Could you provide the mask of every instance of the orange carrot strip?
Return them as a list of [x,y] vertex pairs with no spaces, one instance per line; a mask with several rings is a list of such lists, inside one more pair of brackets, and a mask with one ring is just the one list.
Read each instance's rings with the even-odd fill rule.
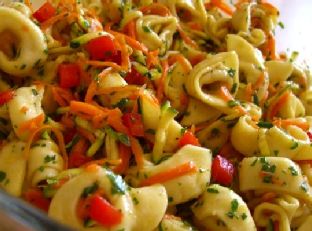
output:
[[95,142],[96,138],[95,137],[92,133],[87,130],[80,127],[77,127],[77,130],[78,134],[90,141],[90,143],[91,143]]
[[126,45],[126,42],[124,36],[118,35],[115,36],[120,46],[121,50],[121,66],[122,70],[127,71],[131,70],[130,69],[130,62],[128,49]]
[[77,115],[81,116],[88,119],[93,119],[91,118],[100,114],[104,113],[102,110],[95,106],[91,104],[86,103],[77,101],[71,101],[70,104],[70,112]]
[[138,168],[142,168],[144,164],[143,150],[139,142],[136,138],[132,137],[130,137],[131,149],[135,157],[136,162],[138,166]]
[[286,127],[292,125],[296,126],[300,128],[305,131],[308,131],[310,127],[309,123],[307,121],[303,121],[299,119],[285,119],[283,120],[277,120],[277,122],[273,123],[277,126],[282,126]]
[[63,11],[65,12],[60,12],[62,13],[55,15],[57,16],[52,17],[40,24],[42,30],[44,30],[58,21],[70,16],[77,15],[73,13],[69,13],[68,11]]
[[262,196],[261,200],[265,202],[269,202],[273,200],[273,199],[277,197],[276,193],[272,192],[268,192],[266,193]]
[[231,16],[232,14],[233,16],[234,11],[229,5],[225,3],[221,0],[211,0],[210,3],[206,3],[205,6],[207,8],[216,7],[223,11],[225,13]]
[[102,166],[106,164],[117,166],[121,163],[121,160],[119,159],[115,160],[111,160],[106,158],[101,158],[103,159],[94,160],[84,164],[84,165],[80,166],[86,169],[89,168],[94,168],[91,166],[97,165],[97,166],[101,165]]
[[181,54],[173,54],[175,55],[171,55],[168,60],[169,65],[170,65],[176,62],[179,62],[182,66],[186,72],[190,72],[192,68],[191,68],[187,59]]
[[49,125],[45,125],[35,130],[30,136],[25,146],[24,153],[24,158],[28,161],[30,149],[32,144],[38,133],[44,130],[50,130],[54,133],[56,138],[58,142],[58,145],[62,154],[63,159],[64,163],[64,169],[67,169],[68,167],[68,157],[65,146],[64,139],[62,132],[58,129]]
[[33,12],[33,8],[32,4],[30,0],[25,0],[24,2],[27,7],[32,11],[30,12]]
[[262,1],[261,3],[261,7],[262,6],[268,10],[272,12],[270,13],[277,15],[279,14],[279,10],[273,5],[270,3],[266,1]]
[[158,3],[152,3],[152,4],[145,6],[141,7],[139,10],[144,14],[150,14],[154,15],[167,16],[171,15],[171,13],[169,9],[164,4]]
[[291,92],[287,91],[283,93],[279,98],[271,107],[271,104],[268,110],[268,118],[272,120],[274,116],[275,117],[278,113],[278,112],[283,106],[287,101],[290,95],[290,93]]
[[70,91],[71,90],[66,89],[63,89],[59,87],[53,86],[51,89],[54,100],[61,106],[63,107],[69,105],[70,101],[74,100],[74,97]]
[[27,132],[32,132],[37,129],[41,127],[43,125],[44,119],[45,118],[43,113],[41,113],[41,114],[29,120],[22,123],[19,127],[17,131],[17,134],[22,134],[24,132],[29,131]]
[[259,89],[263,84],[265,80],[265,76],[264,72],[261,72],[260,76],[259,77],[253,87],[255,89]]
[[91,163],[93,164],[89,164],[84,167],[85,171],[90,172],[96,172],[100,170],[101,169],[101,165],[100,167],[97,163]]
[[129,166],[129,163],[131,155],[131,149],[128,147],[122,144],[119,144],[119,155],[121,159],[121,163],[115,168],[114,167],[114,172],[121,174],[125,173]]
[[233,96],[232,96],[227,88],[228,87],[222,86],[221,85],[219,93],[222,99],[227,102],[227,101],[234,100]]
[[158,64],[159,62],[158,56],[159,52],[159,50],[156,50],[148,52],[147,57],[147,62],[146,60],[147,65],[145,65],[149,68]]
[[270,59],[274,60],[278,58],[277,56],[276,49],[276,43],[274,35],[271,32],[268,36],[267,47],[268,54],[270,58]]
[[193,162],[188,162],[181,165],[177,166],[173,168],[157,174],[153,175],[148,178],[141,181],[140,186],[147,186],[160,183],[163,183],[174,179],[185,175],[197,172],[197,168],[194,164]]
[[89,65],[97,67],[111,67],[116,70],[118,71],[123,70],[123,68],[117,64],[113,62],[104,61],[106,62],[100,61],[88,60],[84,62],[88,65]]
[[70,117],[68,113],[65,113],[61,118],[60,122],[63,126],[64,124],[64,127],[70,128],[74,128],[75,124],[73,118],[71,116]]
[[169,67],[168,62],[167,60],[162,60],[164,61],[161,61],[162,70],[162,74],[157,85],[157,93],[156,91],[157,98],[159,102],[162,102],[162,100],[164,96],[164,88],[165,80],[167,76]]
[[127,24],[124,28],[124,30],[131,38],[136,39],[137,35],[136,34],[136,20],[131,20],[131,21],[127,23]]
[[187,44],[191,46],[196,49],[198,49],[198,46],[195,41],[190,38],[182,29],[181,27],[178,27],[178,31],[183,41]]
[[128,129],[122,122],[122,118],[121,120],[122,114],[122,113],[119,108],[112,109],[114,110],[109,111],[107,119],[107,123],[112,127],[118,132],[125,133],[123,134],[128,134]]
[[251,101],[252,100],[252,96],[253,92],[252,85],[251,83],[248,83],[245,90],[245,97],[247,101]]

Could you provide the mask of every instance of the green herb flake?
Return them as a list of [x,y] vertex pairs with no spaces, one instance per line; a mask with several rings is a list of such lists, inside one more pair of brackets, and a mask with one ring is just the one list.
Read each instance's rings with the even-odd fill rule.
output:
[[208,193],[212,193],[216,194],[220,192],[216,189],[214,188],[208,188],[207,191]]
[[272,219],[269,219],[268,225],[266,227],[266,231],[274,231],[274,224]]
[[171,203],[173,202],[173,197],[168,197],[168,202]]
[[230,91],[232,94],[236,92],[238,85],[239,84],[235,83],[232,85],[232,87]]
[[255,166],[256,162],[257,164],[258,158],[254,158],[256,159],[249,165],[251,166]]
[[267,184],[272,183],[272,181],[273,177],[271,175],[268,175],[264,176],[262,180],[264,184],[265,183],[269,183]]
[[113,104],[114,109],[116,107],[123,109],[122,108],[126,107],[129,102],[129,99],[127,98],[122,98],[121,100],[114,105]]
[[91,186],[85,187],[82,193],[81,197],[84,198],[88,197],[88,195],[93,193],[97,191],[98,189],[98,184],[96,183],[92,184]]
[[56,157],[55,155],[47,155],[46,157],[45,155],[44,162],[44,163],[48,163],[51,162],[55,163]]
[[6,172],[2,171],[0,171],[0,182],[3,182],[6,178],[7,175]]
[[252,98],[253,96],[253,103],[257,105],[258,107],[259,105],[259,99],[257,95],[258,94],[253,94]]
[[261,121],[257,123],[257,126],[261,128],[272,128],[273,126],[273,124],[269,122]]
[[138,205],[139,204],[139,200],[135,197],[132,197],[132,200],[135,205]]
[[236,70],[231,68],[227,70],[228,75],[233,78],[235,76]]
[[112,172],[108,170],[107,169],[107,174],[106,172],[107,177],[109,180],[111,184],[111,193],[114,194],[120,194],[124,195],[126,191],[127,187],[121,176],[116,175]]
[[298,146],[299,145],[298,142],[293,141],[293,143],[291,147],[289,148],[292,150],[296,149]]
[[298,176],[298,171],[293,167],[295,166],[291,166],[288,168],[290,171],[292,176]]
[[243,213],[241,216],[242,220],[245,220],[247,217],[246,213]]
[[237,218],[236,212],[237,212],[239,204],[237,200],[238,199],[233,199],[231,202],[231,210],[226,214],[229,218],[233,219],[234,217]]
[[269,162],[268,163],[265,157],[261,157],[260,160],[261,164],[262,162],[262,166],[261,170],[265,172],[274,173],[276,169],[276,165],[273,164],[272,166]]
[[233,107],[234,107],[239,105],[238,101],[232,100],[231,100],[227,102],[227,105],[232,108]]
[[151,29],[147,26],[143,25],[145,26],[142,26],[143,31],[146,33],[150,33],[151,31]]
[[39,95],[38,94],[37,90],[32,88],[31,90],[33,95],[35,96]]
[[281,29],[284,29],[285,28],[285,24],[284,26],[283,22],[279,21],[281,22],[278,22],[278,27],[279,25]]
[[303,181],[300,186],[300,189],[304,191],[304,192],[308,192],[308,185],[306,181]]

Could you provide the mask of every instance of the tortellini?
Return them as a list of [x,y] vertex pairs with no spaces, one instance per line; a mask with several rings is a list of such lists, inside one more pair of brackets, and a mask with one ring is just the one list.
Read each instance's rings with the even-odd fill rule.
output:
[[298,198],[300,198],[306,201],[311,202],[312,198],[312,191],[311,187],[308,182],[302,174],[299,166],[289,159],[282,157],[251,157],[247,158],[244,158],[240,164],[239,171],[240,191],[257,190],[264,190],[276,192],[286,193]]
[[[49,211],[49,216],[65,224],[67,224],[80,230],[107,230],[116,231],[122,229],[126,231],[145,230],[154,230],[160,222],[165,213],[167,205],[167,196],[165,188],[163,186],[157,185],[140,188],[128,188],[120,177],[115,175],[110,171],[98,166],[95,171],[88,171],[86,170],[63,185],[56,193],[52,200]],[[122,222],[109,228],[95,224],[94,227],[87,228],[83,226],[83,221],[78,218],[76,211],[78,203],[85,188],[86,188],[95,184],[104,192],[104,196],[109,200],[111,204],[120,210],[122,214]]]
[[233,113],[233,108],[229,107],[227,102],[223,98],[219,96],[217,89],[223,86],[227,86],[231,89],[234,85],[239,83],[238,76],[238,58],[235,52],[226,52],[215,55],[209,57],[195,66],[191,72],[186,84],[186,88],[189,94],[195,98],[210,106],[214,107],[219,110],[225,113]]
[[[1,17],[0,29],[1,39],[5,39],[5,36],[8,41],[2,41],[0,49],[0,68],[4,71],[15,76],[22,77],[27,76],[37,62],[44,62],[47,57],[46,51],[47,47],[44,36],[39,27],[35,25],[32,21],[20,12],[14,9],[7,7],[0,7],[0,19]],[[11,49],[13,46],[15,50],[4,52],[3,49],[9,50],[5,46],[7,45]]]
[[11,141],[3,146],[0,151],[0,188],[2,188],[9,193],[15,196],[21,196],[22,190],[23,185],[26,172],[26,160],[24,154],[25,143],[21,141]]
[[196,166],[197,170],[187,175],[182,176],[162,183],[166,189],[168,196],[170,199],[169,205],[174,205],[182,203],[190,200],[197,197],[204,191],[206,184],[210,182],[211,153],[208,149],[195,146],[191,145],[187,145],[178,150],[173,156],[157,165],[146,166],[142,169],[130,169],[127,177],[127,181],[132,185],[136,186],[140,184],[144,177],[149,177],[175,167],[176,166],[190,162]]
[[138,19],[136,23],[136,28],[138,35],[139,40],[147,46],[151,50],[160,49],[160,54],[164,54],[172,45],[173,35],[177,29],[177,18],[169,16],[166,18],[154,15],[147,15]]
[[211,184],[201,196],[192,206],[192,211],[194,212],[194,216],[203,227],[210,230],[228,230],[233,231],[237,230],[244,231],[256,231],[256,227],[254,223],[253,219],[247,206],[241,197],[231,190],[227,188],[216,184]]
[[44,113],[41,107],[41,101],[43,97],[43,93],[44,91],[43,87],[38,85],[39,86],[23,87],[16,90],[13,99],[8,103],[8,107],[11,121],[16,135],[22,140],[26,140],[29,135],[30,129],[34,129],[31,127],[23,127],[23,124],[36,118],[41,119],[43,123],[44,117]]

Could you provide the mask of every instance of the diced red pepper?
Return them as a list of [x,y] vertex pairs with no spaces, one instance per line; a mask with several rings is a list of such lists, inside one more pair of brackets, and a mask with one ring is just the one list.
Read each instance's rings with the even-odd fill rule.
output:
[[69,168],[74,168],[79,167],[84,164],[92,160],[92,158],[87,156],[86,155],[87,150],[88,148],[88,144],[86,140],[82,138],[80,138],[78,142],[73,146],[69,155],[69,159],[68,162]]
[[34,13],[33,12],[33,17],[39,21],[41,23],[49,19],[55,15],[56,13],[56,9],[50,4],[52,3],[46,2]]
[[134,68],[132,67],[131,71],[127,73],[127,74],[124,79],[125,79],[128,84],[140,85],[144,85],[146,82],[147,78],[141,74]]
[[312,134],[309,130],[307,133],[307,134],[310,140],[311,143],[312,141]]
[[107,201],[107,200],[96,194],[91,198],[90,203],[90,214],[89,214],[91,219],[106,227],[111,227],[116,225],[120,223],[122,219],[122,213],[116,208]]
[[214,182],[224,185],[228,186],[229,185],[232,183],[234,172],[234,168],[233,164],[226,159],[219,155],[217,155],[214,159],[212,165],[212,178]]
[[77,87],[80,83],[80,69],[79,65],[72,63],[68,63],[64,64],[60,64],[58,68],[59,82],[60,87],[64,88],[68,88]]
[[38,189],[28,189],[24,195],[25,200],[27,201],[36,207],[42,210],[47,211],[48,211],[50,204],[50,200],[44,197],[43,192]]
[[66,130],[64,134],[64,140],[65,144],[68,144],[71,140],[72,142],[72,140],[77,133],[76,129],[68,129],[70,130]]
[[12,90],[6,90],[8,91],[1,92],[0,95],[0,106],[1,106],[7,103],[12,99],[14,95],[14,91]]
[[93,60],[106,61],[110,60],[115,62],[114,58],[118,60],[118,53],[120,56],[112,38],[108,36],[102,36],[97,38],[96,38],[89,41],[85,46],[86,51],[89,53],[91,59]]
[[196,146],[200,146],[200,144],[198,140],[194,134],[190,131],[186,131],[180,139],[179,142],[179,146],[180,148],[188,144],[190,144]]
[[126,113],[122,116],[122,120],[124,124],[129,130],[130,134],[133,136],[139,137],[143,137],[144,135],[144,128],[141,115],[137,113]]

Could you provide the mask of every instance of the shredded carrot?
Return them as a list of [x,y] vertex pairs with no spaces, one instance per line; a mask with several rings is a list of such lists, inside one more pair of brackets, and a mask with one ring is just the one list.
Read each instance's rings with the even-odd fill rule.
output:
[[132,21],[128,22],[124,29],[125,32],[132,38],[136,40],[137,36],[136,33],[136,20],[130,20]]
[[272,192],[268,192],[266,193],[262,196],[261,200],[265,202],[269,202],[273,200],[273,199],[277,197],[276,193]]
[[247,101],[251,101],[252,99],[253,90],[252,85],[251,83],[248,83],[245,89],[245,98]]
[[114,167],[114,172],[121,174],[125,173],[129,166],[129,163],[131,155],[131,149],[128,147],[122,144],[119,144],[119,155],[121,159],[121,163],[115,168]]
[[188,60],[181,54],[176,54],[169,56],[168,62],[170,66],[171,65],[176,62],[179,62],[187,73],[190,72],[192,68],[191,67]]
[[[225,101],[228,102],[234,100],[233,96],[230,93],[227,87],[225,86],[221,86],[219,92],[220,97]],[[246,114],[246,111],[242,106],[238,105],[234,107],[234,108],[238,110],[238,112],[242,114]]]
[[74,114],[78,115],[86,119],[92,119],[93,117],[98,115],[104,113],[102,110],[95,106],[94,105],[78,101],[71,101],[70,104],[70,112]]
[[94,163],[90,164],[89,164],[84,167],[85,171],[90,172],[96,172],[100,170],[101,168],[98,164]]
[[138,167],[138,168],[142,168],[144,164],[143,150],[138,140],[135,138],[131,136],[130,137],[131,149],[134,155],[136,163],[137,163]]
[[204,60],[206,56],[203,54],[198,54],[194,56],[195,57],[190,58],[190,62],[192,66],[194,66]]
[[276,43],[274,35],[271,32],[268,36],[267,44],[267,48],[268,56],[273,60],[278,59],[278,56],[276,52]]
[[278,119],[272,122],[277,126],[282,127],[286,127],[292,125],[296,126],[300,128],[305,131],[308,131],[310,127],[309,123],[307,121],[301,120],[297,118],[298,119],[294,118],[296,119]]
[[87,60],[84,62],[88,65],[94,66],[97,67],[111,67],[117,71],[119,71],[123,70],[123,68],[117,64],[113,62],[103,61]]
[[148,52],[147,57],[146,64],[147,62],[146,66],[149,68],[151,68],[153,66],[157,66],[155,65],[159,64],[159,60],[158,56],[159,54],[159,50],[156,50]]
[[160,173],[154,175],[147,178],[142,181],[141,180],[140,186],[147,186],[160,183],[163,183],[174,179],[185,175],[197,172],[197,168],[194,164],[193,162],[188,162],[170,169]]
[[128,134],[128,129],[122,122],[122,118],[121,120],[122,114],[122,113],[119,108],[112,109],[114,110],[109,111],[107,119],[107,123],[112,127],[118,132],[125,133],[123,134]]
[[168,61],[166,60],[162,60],[164,61],[161,61],[162,70],[162,74],[157,85],[157,90],[156,95],[159,102],[162,102],[162,100],[164,96],[164,88],[165,80],[167,76],[169,67],[168,65]]
[[272,120],[278,113],[279,111],[287,101],[290,95],[290,93],[289,91],[285,91],[278,99],[277,101],[271,104],[269,108],[267,113],[267,117]]
[[152,4],[145,6],[141,7],[139,10],[144,14],[148,14],[164,16],[164,17],[167,16],[171,15],[171,13],[169,9],[164,4],[160,3],[152,3]]
[[25,132],[32,132],[36,130],[42,126],[44,121],[45,116],[44,115],[42,112],[41,114],[29,120],[22,123],[19,127],[17,131],[17,134],[21,135],[22,134]]
[[67,169],[68,167],[68,157],[65,146],[64,139],[62,132],[58,129],[49,125],[45,125],[37,129],[30,135],[25,146],[24,153],[24,157],[27,161],[29,158],[29,154],[31,146],[38,134],[44,130],[50,130],[54,133],[56,138],[58,142],[58,145],[62,154],[63,159],[64,163],[64,169]]
[[188,23],[187,23],[190,28],[194,30],[201,31],[203,31],[203,27],[200,23],[194,22],[190,22]]
[[42,30],[45,30],[46,29],[58,21],[64,19],[66,17],[75,17],[79,16],[75,13],[70,13],[67,11],[63,11],[65,12],[62,12],[52,17],[40,24]]
[[75,124],[73,118],[67,113],[65,113],[61,118],[60,122],[63,126],[64,124],[64,127],[69,128],[74,128]]
[[95,138],[94,134],[93,134],[89,131],[80,127],[75,128],[77,129],[78,134],[90,141],[90,143],[91,143],[95,142],[96,138]]
[[24,106],[19,110],[23,113],[25,113],[30,109],[28,107]]
[[187,106],[189,102],[189,98],[187,94],[183,91],[182,93],[181,91],[180,98],[180,104],[183,106]]
[[[102,166],[108,164],[110,165],[117,166],[121,163],[121,160],[120,159],[112,160],[105,158],[102,159],[94,160],[87,163],[81,166],[82,167],[86,169],[90,167],[91,166],[97,165],[98,167],[99,165]],[[91,169],[93,168],[92,166]]]
[[33,11],[33,7],[31,1],[32,0],[24,0],[25,5],[31,10],[32,13]]
[[278,15],[279,14],[279,10],[273,5],[270,3],[266,1],[261,1],[261,7],[262,5],[265,9],[269,10],[272,14]]
[[51,91],[54,99],[60,106],[64,107],[69,105],[70,101],[74,100],[75,98],[69,89],[64,89],[56,86],[52,86]]
[[265,73],[263,72],[262,71],[259,77],[253,87],[255,89],[259,89],[263,84],[265,80]]
[[211,0],[210,3],[206,3],[205,6],[208,10],[209,9],[212,7],[216,7],[218,8],[225,13],[231,16],[233,15],[234,11],[231,6],[227,4],[221,0]]
[[121,49],[121,66],[122,70],[127,71],[131,70],[130,69],[130,62],[128,49],[126,44],[125,37],[120,35],[117,35],[115,36]]
[[197,43],[193,40],[183,31],[181,27],[178,27],[178,31],[183,41],[187,44],[196,49],[198,49],[198,47]]

